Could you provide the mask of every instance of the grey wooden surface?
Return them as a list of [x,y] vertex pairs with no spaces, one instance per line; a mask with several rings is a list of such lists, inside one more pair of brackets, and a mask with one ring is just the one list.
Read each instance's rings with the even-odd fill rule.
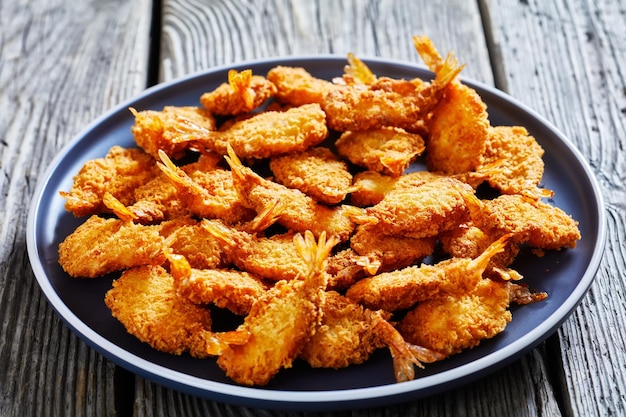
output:
[[[93,1],[77,2],[61,0],[0,1],[0,416],[198,416],[202,415],[293,416],[315,415],[352,416],[552,416],[626,415],[626,343],[622,329],[625,321],[626,249],[626,157],[625,153],[626,83],[622,66],[626,59],[626,6],[616,0],[505,1],[499,0],[433,2],[354,0],[342,2],[299,0],[233,0]],[[570,138],[590,164],[604,192],[608,225],[607,247],[599,272],[586,298],[554,336],[513,364],[471,384],[426,399],[374,409],[321,413],[300,413],[252,409],[214,402],[179,393],[134,375],[104,359],[68,330],[50,307],[36,283],[26,252],[25,232],[28,206],[36,183],[55,154],[94,119],[114,105],[137,94],[150,85],[220,65],[267,57],[355,52],[358,56],[374,56],[420,62],[410,42],[413,34],[428,34],[442,52],[452,49],[467,66],[464,75],[498,87],[543,115]]]

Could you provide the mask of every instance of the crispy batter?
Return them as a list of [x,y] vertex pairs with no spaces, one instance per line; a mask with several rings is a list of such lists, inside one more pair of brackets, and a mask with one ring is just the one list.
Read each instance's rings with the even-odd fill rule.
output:
[[485,202],[483,222],[486,227],[497,230],[503,233],[513,233],[513,240],[518,243],[526,243],[535,248],[554,250],[565,248],[574,248],[581,237],[577,221],[561,209],[543,202],[519,195],[502,195],[495,199]]
[[295,239],[302,258],[306,260],[309,268],[307,275],[300,279],[279,282],[254,303],[240,330],[250,333],[249,341],[242,345],[228,346],[219,357],[217,362],[230,378],[239,383],[249,385],[265,385],[282,368],[289,368],[297,357],[305,344],[314,332],[321,319],[321,307],[327,282],[324,263],[336,241],[332,239],[326,242],[325,236],[320,237],[319,245],[315,242],[312,233],[307,233],[304,239],[300,237]]
[[104,158],[91,160],[85,163],[73,180],[73,184],[69,192],[60,191],[60,195],[66,199],[65,209],[80,217],[102,213],[108,211],[103,201],[104,192],[109,192],[124,204],[132,204],[135,200],[133,193],[135,188],[149,182],[157,173],[155,161],[151,156],[139,149],[126,149],[119,146],[113,146]]
[[484,169],[489,171],[487,182],[493,187],[506,194],[522,194],[539,197],[545,194],[545,190],[538,189],[544,170],[544,163],[542,159],[544,152],[543,148],[538,144],[534,137],[530,136],[525,128],[518,126],[498,126],[489,128],[485,151],[482,157],[481,165],[477,168],[478,172]]
[[196,304],[213,304],[219,307],[227,309],[236,314],[243,315],[248,314],[252,306],[269,287],[261,279],[243,271],[223,269],[197,269],[192,267],[183,255],[169,254],[168,258],[172,275],[175,281],[175,287],[178,295]]
[[89,218],[69,235],[59,244],[59,262],[65,271],[72,277],[94,278],[112,272],[143,265],[161,265],[165,259],[162,252],[164,239],[160,234],[160,226],[146,226],[113,218],[107,219],[94,215]]
[[429,299],[420,303],[403,318],[397,327],[407,341],[434,350],[448,357],[465,349],[477,346],[481,340],[491,338],[503,331],[512,318],[511,313],[508,309],[509,303],[509,293],[507,289],[508,284],[487,279],[482,279],[472,291],[466,294]]
[[314,103],[321,104],[327,93],[335,87],[331,82],[314,77],[307,71],[304,68],[298,67],[276,66],[267,73],[267,79],[277,86],[276,98],[282,102],[292,106],[299,106]]
[[200,95],[200,101],[203,106],[213,114],[221,116],[231,116],[248,113],[260,106],[264,103],[276,93],[276,86],[264,77],[257,75],[253,75],[251,70],[244,70],[238,73],[235,69],[228,72],[228,83],[223,83],[214,90]]
[[344,132],[336,142],[335,145],[339,154],[354,164],[361,166],[369,170],[389,175],[393,177],[399,177],[404,171],[425,149],[424,141],[420,135],[407,132],[399,128],[382,128],[366,131],[352,131]]
[[131,269],[124,272],[121,277],[113,282],[113,288],[106,293],[104,301],[113,314],[125,327],[128,332],[157,350],[177,355],[188,352],[193,356],[202,358],[208,356],[207,351],[212,339],[210,311],[176,295],[173,278],[161,266],[145,266]]
[[274,176],[275,181],[288,187],[297,189],[310,196],[319,202],[331,205],[339,204],[351,190],[352,177],[345,162],[338,159],[328,148],[320,147],[313,147],[302,152],[271,158],[270,163],[270,168]]
[[503,250],[509,236],[505,236],[494,243],[477,258],[454,258],[442,261],[434,265],[424,264],[384,273],[368,278],[359,281],[348,289],[346,296],[352,300],[372,309],[381,309],[392,312],[409,308],[419,302],[434,298],[440,298],[446,295],[460,295],[471,291],[482,278],[482,274],[493,256]]
[[388,321],[390,314],[380,311],[371,311],[355,303],[336,292],[331,291],[326,293],[321,324],[300,353],[300,357],[304,359],[313,367],[320,367],[337,369],[365,362],[376,349],[387,347],[391,350],[394,364],[395,375],[398,382],[414,379],[414,366],[423,367],[420,361],[431,362],[442,359],[441,355],[416,346],[412,346],[406,343],[397,331]]
[[282,206],[282,211],[277,214],[277,222],[288,228],[298,232],[312,231],[315,236],[320,236],[322,232],[326,232],[329,236],[336,236],[343,241],[348,239],[355,226],[350,217],[351,210],[345,206],[329,207],[318,203],[313,199],[298,190],[291,189],[261,177],[249,168],[242,165],[234,152],[230,151],[226,161],[230,164],[234,184],[240,194],[247,202],[248,206],[260,213],[269,206],[275,205],[278,200]]
[[480,216],[481,202],[474,196],[474,190],[466,184],[452,178],[442,177],[424,183],[416,187],[394,188],[377,205],[365,209],[366,215],[354,215],[356,223],[375,225],[379,233],[384,234],[420,238],[436,236],[440,233],[452,229],[476,216]]
[[215,118],[205,109],[197,107],[185,107],[165,106],[162,111],[146,110],[138,112],[131,107],[131,111],[135,117],[135,124],[130,128],[137,144],[149,154],[158,159],[159,149],[172,158],[177,158],[183,156],[185,151],[189,148],[189,141],[208,137],[216,128]]

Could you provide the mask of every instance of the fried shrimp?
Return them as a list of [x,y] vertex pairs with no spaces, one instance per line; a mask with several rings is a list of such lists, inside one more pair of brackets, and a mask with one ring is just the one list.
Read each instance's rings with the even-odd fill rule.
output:
[[538,188],[543,175],[544,169],[543,155],[545,151],[529,133],[525,128],[518,126],[497,126],[489,128],[485,151],[483,154],[481,164],[477,167],[477,171],[486,170],[490,171],[486,179],[489,185],[505,194],[523,194],[537,198],[542,197],[551,197],[553,192]]
[[[427,162],[429,170],[442,172],[448,174],[456,174],[473,171],[480,165],[481,157],[485,150],[489,125],[488,115],[485,104],[475,90],[456,79],[445,85],[442,98],[436,104],[427,125],[429,132]],[[428,37],[415,36],[413,40],[417,51],[430,70],[436,73],[445,66],[445,62]]]
[[409,308],[419,302],[448,295],[457,295],[466,293],[472,290],[482,278],[483,273],[492,257],[503,250],[510,235],[505,235],[485,250],[481,255],[474,259],[468,258],[452,258],[433,265],[424,264],[384,273],[360,280],[349,288],[346,295],[350,299],[371,309],[381,309],[392,312]]
[[511,313],[508,308],[511,301],[524,304],[539,301],[545,298],[545,293],[532,294],[525,287],[508,282],[504,282],[487,279],[483,279],[477,285],[474,290],[464,295],[435,298],[421,302],[400,321],[398,329],[407,341],[426,347],[440,353],[446,357],[460,352],[465,349],[476,347],[481,341],[495,336],[503,331],[512,318]]
[[135,200],[133,193],[136,188],[150,181],[157,173],[154,158],[139,149],[126,149],[119,146],[113,146],[104,158],[95,159],[85,163],[73,180],[72,186],[69,192],[60,191],[60,195],[66,200],[65,208],[76,216],[79,217],[106,212],[107,208],[103,201],[104,192],[109,192],[125,205],[132,204]]
[[261,177],[249,168],[243,165],[233,150],[229,149],[229,155],[226,159],[231,168],[234,184],[241,196],[246,200],[248,207],[252,208],[258,213],[279,201],[284,204],[284,208],[277,216],[277,222],[294,231],[302,233],[308,230],[312,231],[315,236],[319,236],[324,232],[330,236],[336,236],[343,241],[348,239],[355,226],[350,217],[352,211],[345,206],[330,207],[317,203],[314,199],[295,189],[291,189]]
[[410,87],[413,91],[401,93],[388,89],[356,88],[350,85],[333,88],[324,98],[322,108],[326,113],[329,127],[340,132],[376,129],[388,126],[398,127],[410,131],[419,129],[419,122],[435,106],[447,84],[459,74],[463,67],[458,65],[456,60],[451,55],[436,73],[436,76],[432,83],[419,84],[407,82],[404,87]]
[[163,250],[164,238],[160,235],[160,226],[146,226],[114,218],[106,219],[93,215],[77,228],[59,244],[59,263],[68,274],[73,277],[93,278],[129,268],[144,265],[161,265],[165,260]]
[[433,237],[481,215],[482,204],[474,194],[474,190],[466,184],[452,178],[442,177],[424,183],[416,187],[395,188],[391,191],[376,205],[366,208],[364,216],[358,214],[353,217],[358,224],[367,224],[377,228],[378,233],[416,238]]
[[200,95],[200,101],[203,106],[213,114],[221,116],[232,116],[249,113],[263,104],[276,93],[276,86],[264,77],[257,75],[253,75],[251,70],[244,70],[240,72],[232,69],[228,71],[228,83],[223,83],[214,90]]
[[238,330],[249,334],[249,340],[241,345],[230,345],[223,350],[217,362],[230,378],[239,383],[247,385],[265,385],[282,368],[289,368],[298,356],[320,322],[327,277],[324,271],[326,258],[337,241],[333,238],[326,240],[324,233],[317,243],[311,233],[307,233],[303,236],[297,234],[294,240],[300,254],[308,266],[308,272],[303,277],[289,281],[281,281],[265,293],[253,305],[251,310]]
[[218,218],[230,223],[235,223],[252,220],[255,213],[246,206],[236,188],[230,171],[222,169],[217,169],[205,172],[198,171],[190,175],[171,161],[164,152],[159,153],[162,162],[157,163],[158,168],[169,178],[179,191],[178,198],[191,214],[201,217]]
[[203,220],[202,224],[205,230],[220,241],[228,255],[229,260],[238,268],[271,281],[290,280],[302,275],[306,272],[306,264],[298,254],[294,241],[295,232],[288,232],[284,234],[276,234],[269,237],[259,236],[235,228],[226,226],[218,221]]
[[312,367],[320,367],[337,369],[365,362],[375,350],[388,347],[391,352],[393,360],[395,377],[398,383],[414,379],[414,366],[423,367],[421,362],[429,363],[444,358],[440,354],[406,343],[396,329],[388,321],[391,315],[382,311],[375,311],[369,310],[334,291],[328,291],[325,296],[322,322],[301,352],[300,357],[307,361]]
[[138,112],[134,108],[129,109],[135,117],[135,124],[130,128],[136,143],[150,155],[157,159],[159,151],[165,152],[171,158],[181,157],[189,147],[189,141],[208,137],[216,128],[216,122],[212,114],[205,109],[197,107],[185,107],[165,106],[162,111],[148,110]]
[[211,318],[208,310],[176,295],[173,277],[161,266],[144,266],[127,270],[113,282],[113,288],[106,293],[104,301],[114,316],[122,323],[128,332],[157,350],[177,355],[188,352],[195,357],[207,357],[214,338],[211,329]]
[[345,162],[337,158],[334,153],[327,148],[321,147],[314,147],[301,152],[275,157],[270,160],[270,168],[274,176],[275,181],[288,187],[297,189],[310,196],[319,202],[331,205],[339,204],[351,190],[352,182],[352,176]]
[[339,155],[347,159],[354,164],[361,166],[369,170],[389,175],[393,177],[399,177],[404,171],[425,149],[424,141],[420,135],[407,132],[401,128],[385,128],[363,131],[345,131],[335,143]]
[[561,209],[541,201],[519,195],[502,195],[495,199],[485,201],[483,222],[485,227],[497,230],[501,233],[509,233],[513,235],[512,240],[518,243],[525,243],[535,248],[553,250],[576,247],[576,243],[581,237],[578,222]]
[[175,281],[175,287],[178,295],[196,304],[213,304],[219,307],[227,309],[236,314],[241,315],[248,314],[253,304],[269,287],[260,279],[244,271],[224,269],[193,269],[184,256],[171,253],[167,255],[172,275]]
[[314,77],[302,67],[275,66],[267,74],[267,79],[273,83],[277,89],[275,97],[281,102],[293,106],[298,106],[315,103],[321,104],[327,93],[336,87],[332,82]]

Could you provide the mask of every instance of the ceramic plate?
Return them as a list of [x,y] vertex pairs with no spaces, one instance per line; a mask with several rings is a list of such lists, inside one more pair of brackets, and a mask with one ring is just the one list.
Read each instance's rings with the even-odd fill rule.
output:
[[[264,60],[217,68],[176,81],[156,86],[105,114],[69,143],[53,161],[39,183],[33,198],[28,220],[27,241],[30,260],[37,280],[52,306],[70,328],[91,346],[120,366],[169,387],[208,399],[255,407],[307,410],[329,410],[378,406],[415,399],[453,388],[485,375],[515,360],[551,335],[575,309],[587,291],[598,269],[604,245],[605,221],[601,195],[590,168],[571,142],[540,116],[501,92],[468,80],[463,80],[477,90],[487,104],[492,125],[524,125],[544,148],[545,173],[542,185],[556,192],[551,202],[579,220],[582,238],[575,249],[548,253],[542,258],[523,254],[515,265],[532,288],[549,293],[549,299],[538,303],[513,308],[513,319],[503,333],[473,349],[417,371],[415,381],[395,384],[390,356],[385,349],[378,351],[364,364],[339,370],[312,369],[298,360],[291,369],[283,370],[264,388],[242,387],[230,381],[212,359],[203,360],[160,353],[128,334],[120,323],[112,316],[102,300],[115,276],[98,279],[71,279],[58,264],[57,245],[83,221],[66,212],[59,191],[70,189],[73,177],[87,160],[104,156],[112,145],[134,146],[130,128],[134,120],[128,108],[160,110],[164,105],[198,105],[200,95],[227,80],[227,69],[252,69],[255,74],[263,74],[276,65],[302,66],[318,77],[328,79],[341,75],[346,62],[344,57],[322,56]],[[375,74],[397,78],[430,77],[432,73],[413,64],[377,59],[365,60]]]

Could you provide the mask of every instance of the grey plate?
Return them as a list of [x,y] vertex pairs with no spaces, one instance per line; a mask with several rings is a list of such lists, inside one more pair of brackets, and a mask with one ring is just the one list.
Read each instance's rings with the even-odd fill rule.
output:
[[[199,360],[186,356],[174,356],[158,352],[129,335],[104,305],[103,298],[115,276],[89,280],[71,279],[58,265],[57,245],[83,221],[66,212],[59,191],[70,189],[73,177],[87,160],[104,156],[112,145],[135,146],[130,130],[134,120],[127,108],[160,109],[166,105],[198,105],[199,96],[227,80],[227,69],[252,69],[255,74],[263,74],[276,65],[302,66],[318,77],[328,79],[342,75],[345,57],[322,56],[263,60],[216,68],[149,89],[136,98],[120,105],[97,120],[67,145],[53,161],[39,182],[30,207],[27,232],[28,253],[36,279],[52,306],[71,329],[92,347],[120,366],[171,388],[209,399],[253,407],[305,410],[331,410],[377,406],[416,399],[453,388],[485,375],[515,360],[554,333],[580,302],[590,286],[599,266],[604,246],[605,224],[603,204],[599,188],[588,165],[572,144],[544,119],[503,93],[481,84],[463,80],[476,89],[487,104],[492,125],[524,125],[544,148],[545,172],[543,186],[556,192],[552,202],[579,220],[582,239],[575,249],[547,253],[542,259],[523,253],[515,265],[532,288],[548,292],[550,298],[539,303],[513,308],[513,319],[503,333],[473,349],[416,371],[416,380],[399,384],[394,382],[391,359],[386,351],[377,351],[367,363],[339,370],[312,369],[297,360],[293,368],[281,371],[267,387],[259,388],[238,386],[229,380],[212,359]],[[367,63],[375,74],[398,78],[431,77],[431,72],[412,64],[378,59],[367,59]]]

